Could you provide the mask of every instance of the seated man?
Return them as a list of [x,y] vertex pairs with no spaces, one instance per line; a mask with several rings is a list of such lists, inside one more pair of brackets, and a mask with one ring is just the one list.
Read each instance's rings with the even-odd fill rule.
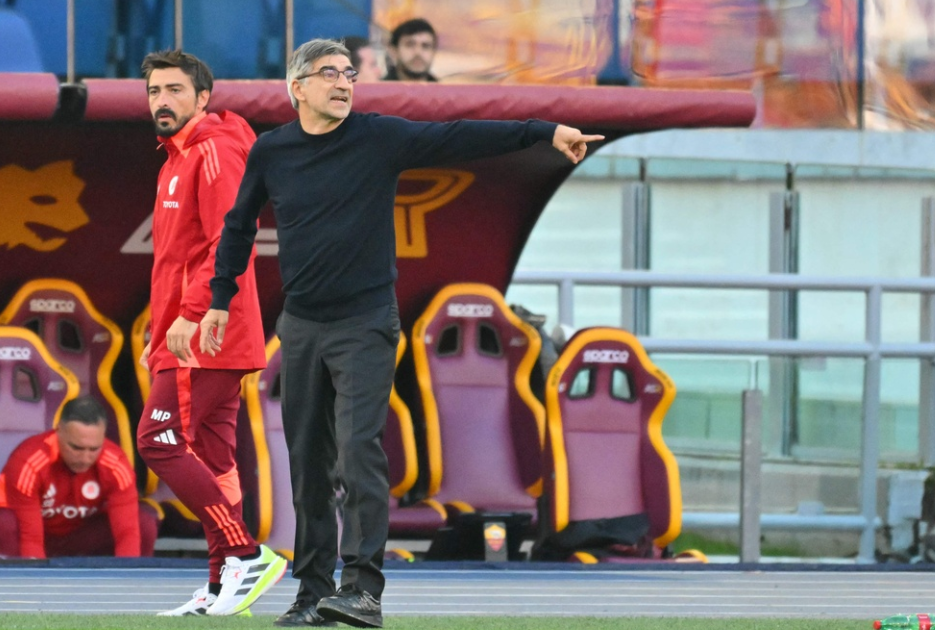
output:
[[65,403],[58,428],[27,438],[13,451],[0,476],[0,549],[2,555],[40,558],[63,556],[93,556],[112,555],[124,557],[152,556],[159,521],[153,509],[139,502],[134,471],[120,447],[105,438],[106,412],[96,400],[90,397],[81,397]]

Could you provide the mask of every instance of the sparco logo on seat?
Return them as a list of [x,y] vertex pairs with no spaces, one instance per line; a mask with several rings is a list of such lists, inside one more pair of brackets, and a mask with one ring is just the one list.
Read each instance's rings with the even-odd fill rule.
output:
[[28,347],[0,347],[0,360],[6,361],[21,360],[27,360],[31,359],[31,349]]
[[479,318],[492,317],[494,312],[493,305],[487,304],[475,304],[449,303],[447,310],[448,317],[466,317]]
[[627,363],[629,358],[629,352],[625,350],[598,349],[584,351],[583,361],[587,363]]
[[75,303],[73,300],[53,299],[37,299],[30,300],[30,312],[36,312],[59,313],[75,313]]

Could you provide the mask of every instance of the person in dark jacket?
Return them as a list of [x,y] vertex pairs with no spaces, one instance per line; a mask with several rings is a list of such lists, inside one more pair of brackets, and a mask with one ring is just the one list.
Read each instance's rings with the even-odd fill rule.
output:
[[[286,300],[279,327],[282,346],[282,416],[289,453],[297,523],[293,575],[301,581],[294,605],[275,622],[279,625],[322,625],[330,620],[370,627],[382,627],[383,555],[388,533],[388,467],[381,443],[393,379],[400,328],[394,285],[396,278],[394,203],[398,179],[402,171],[453,161],[465,161],[516,151],[546,140],[576,163],[585,155],[587,142],[604,139],[567,126],[541,121],[461,121],[442,123],[413,122],[403,118],[351,111],[356,74],[346,48],[334,40],[312,40],[297,48],[288,67],[287,86],[298,119],[261,135],[250,153],[237,199],[227,216],[217,251],[212,304],[201,323],[201,349],[213,355],[237,340],[225,340],[229,304],[237,291],[236,278],[246,270],[261,208],[272,199],[279,242],[279,262]],[[341,587],[336,594],[333,575],[337,558],[337,525],[335,513],[335,482],[339,477],[345,485]]]

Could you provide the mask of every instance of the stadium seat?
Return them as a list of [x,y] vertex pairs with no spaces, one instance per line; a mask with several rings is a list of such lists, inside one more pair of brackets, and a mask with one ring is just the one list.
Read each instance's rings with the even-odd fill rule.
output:
[[[540,516],[541,534],[533,549],[533,559],[585,562],[621,562],[668,557],[667,546],[680,534],[682,507],[678,465],[662,438],[662,423],[677,391],[669,377],[653,364],[634,335],[620,329],[596,327],[580,330],[567,343],[549,375],[546,387],[547,431],[543,470],[545,482]],[[690,552],[683,559],[702,559],[701,553]]]
[[[391,390],[387,421],[382,444],[388,460],[390,476],[390,495],[389,534],[391,538],[429,538],[447,522],[447,511],[441,503],[430,498],[402,506],[401,502],[417,482],[418,474],[418,460],[415,433],[410,411],[399,395],[394,384]],[[398,368],[407,346],[406,336],[401,332],[397,349],[396,364]],[[396,557],[409,557],[404,550],[392,550]]]
[[41,72],[45,70],[34,33],[31,26],[19,11],[6,7],[0,7],[0,72]]
[[530,390],[530,376],[539,355],[541,340],[536,330],[513,313],[498,290],[483,284],[464,283],[446,286],[434,298],[413,326],[413,356],[424,418],[428,465],[427,496],[447,505],[451,517],[475,511],[528,514],[530,523],[535,517],[535,500],[541,491],[541,453],[544,425],[544,408]]
[[[140,359],[144,350],[150,339],[151,308],[148,304],[146,307],[134,321],[131,331],[130,344],[134,370],[138,386],[139,400],[139,409],[144,409],[152,384],[152,378],[148,368],[141,364]],[[138,475],[145,480],[142,496],[150,497],[156,493],[159,483],[158,477],[147,467],[142,463],[136,467]],[[136,418],[134,426],[140,419]]]
[[54,358],[40,338],[30,330],[12,326],[0,326],[0,469],[5,464],[11,452],[26,438],[53,428],[59,420],[62,408],[66,402],[78,396],[80,386],[78,380],[67,368]]
[[174,48],[174,3],[170,0],[137,0],[133,2],[117,2],[117,30],[122,44],[114,50],[113,61],[116,76],[136,78],[140,76],[140,68],[143,58],[152,51]]
[[[112,76],[109,69],[111,50],[120,48],[115,43],[116,34],[115,7],[118,3],[111,0],[83,0],[74,3],[75,37],[75,72],[80,77],[95,77]],[[14,8],[31,24],[46,70],[64,76],[67,71],[67,30],[68,0],[45,0],[41,2],[18,0]]]
[[295,0],[294,7],[295,41],[302,42],[321,37],[338,39],[348,36],[358,36],[368,39],[372,8],[372,0]]
[[295,515],[293,505],[288,452],[282,426],[280,369],[281,365],[280,342],[278,336],[273,336],[266,346],[267,366],[264,370],[250,374],[245,378],[244,396],[256,451],[258,486],[258,526],[255,538],[290,558],[294,549],[295,529]]
[[36,333],[54,357],[68,368],[78,379],[82,393],[96,397],[108,411],[107,437],[120,445],[132,465],[135,460],[135,452],[126,407],[112,387],[111,379],[114,365],[123,345],[123,333],[113,322],[99,313],[83,289],[71,281],[60,279],[38,279],[26,283],[15,295],[0,315],[0,325],[22,326]]
[[151,307],[147,304],[145,308],[135,320],[131,332],[131,350],[135,373],[142,401],[145,404],[152,386],[152,378],[149,369],[140,362],[143,351],[150,340]]
[[[208,62],[216,79],[256,78],[263,76],[262,69],[266,63],[267,50],[265,44],[267,32],[267,0],[229,0],[223,3],[206,0],[186,0],[183,6],[184,41],[186,50]],[[284,46],[277,51],[279,59],[284,59],[285,55]],[[285,25],[283,20],[279,35],[281,43]]]
[[[288,452],[282,426],[280,369],[281,365],[280,340],[275,335],[267,344],[268,368],[246,377],[244,389],[255,445],[258,475],[258,510],[259,518],[257,539],[291,558],[295,534],[295,515],[293,506]],[[410,412],[393,387],[391,391],[387,424],[382,443],[389,460],[390,482],[390,537],[418,537],[429,535],[446,523],[445,509],[435,501],[423,501],[401,508],[400,501],[417,481],[417,468],[415,439]],[[405,350],[406,338],[402,335],[397,351],[397,366]],[[404,550],[393,550],[394,558],[407,556]]]

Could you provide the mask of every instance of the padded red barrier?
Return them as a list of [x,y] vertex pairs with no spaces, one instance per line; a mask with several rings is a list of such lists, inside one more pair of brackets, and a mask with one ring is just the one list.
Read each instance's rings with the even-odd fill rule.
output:
[[39,120],[51,118],[57,108],[59,93],[59,85],[57,77],[50,73],[0,73],[0,120]]
[[85,110],[84,119],[90,121],[112,121],[151,120],[145,82],[141,79],[84,79],[84,83],[87,90],[87,102]]
[[[448,85],[388,82],[360,85],[355,86],[354,110],[403,116],[414,120],[443,121],[465,118],[506,120],[534,118],[556,121],[575,126],[613,131],[645,131],[677,127],[728,126],[748,126],[755,116],[755,103],[751,94],[744,92],[604,87],[485,85]],[[235,111],[255,124],[281,124],[295,119],[284,80],[233,81],[217,80],[208,109]],[[84,82],[89,92],[85,120],[149,120],[143,79],[89,79]]]
[[438,121],[461,119],[517,119],[538,118],[590,129],[614,130],[630,132],[680,127],[723,126],[749,126],[757,110],[752,95],[744,92],[648,89],[642,88],[511,85],[439,85],[415,83],[388,83],[359,85],[355,90],[355,106],[357,110],[399,115],[415,120]]

